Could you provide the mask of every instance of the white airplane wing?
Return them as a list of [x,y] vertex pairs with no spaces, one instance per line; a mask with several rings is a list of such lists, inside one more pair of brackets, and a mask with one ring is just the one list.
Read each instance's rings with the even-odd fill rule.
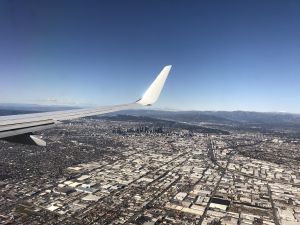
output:
[[133,103],[111,106],[105,107],[101,107],[86,109],[81,109],[61,111],[40,113],[27,114],[7,116],[0,116],[0,138],[8,141],[26,144],[32,144],[41,146],[45,146],[46,142],[39,138],[33,135],[33,132],[53,127],[54,126],[62,121],[68,120],[95,115],[99,115],[122,110],[132,109],[137,107],[141,105],[146,106],[151,105],[156,102],[160,94],[171,69],[171,65],[165,66],[151,85],[147,90],[141,99]]

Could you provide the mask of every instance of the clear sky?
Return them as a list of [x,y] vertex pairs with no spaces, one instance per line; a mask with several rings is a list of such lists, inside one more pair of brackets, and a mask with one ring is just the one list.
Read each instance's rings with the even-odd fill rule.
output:
[[179,1],[171,0],[109,0],[105,1],[77,0],[22,1],[12,0],[0,0],[0,102],[59,104],[104,105],[131,102],[140,97],[164,65],[172,64],[173,68],[161,97],[156,107],[165,109],[283,111],[300,113],[300,1],[296,0],[236,0]]

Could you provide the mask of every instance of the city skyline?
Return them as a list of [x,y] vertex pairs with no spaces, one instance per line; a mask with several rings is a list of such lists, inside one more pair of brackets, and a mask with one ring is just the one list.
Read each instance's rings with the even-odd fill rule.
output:
[[115,1],[105,2],[91,1],[87,4],[82,1],[63,2],[55,1],[39,3],[35,1],[1,1],[0,6],[0,25],[1,29],[0,44],[0,72],[1,76],[0,93],[0,103],[9,103],[64,104],[71,105],[108,105],[136,101],[142,94],[164,65],[172,64],[173,68],[160,100],[155,107],[163,109],[190,110],[243,110],[300,113],[299,87],[298,89],[300,67],[296,59],[300,57],[300,30],[300,3],[295,1],[284,2],[280,1],[257,1],[203,2],[189,1],[185,2],[163,1]]

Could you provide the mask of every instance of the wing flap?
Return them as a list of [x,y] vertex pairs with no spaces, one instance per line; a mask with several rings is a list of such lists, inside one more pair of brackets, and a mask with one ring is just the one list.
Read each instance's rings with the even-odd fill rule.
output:
[[29,114],[21,116],[20,115],[14,116],[6,116],[2,118],[0,116],[0,138],[23,134],[25,133],[39,131],[47,128],[52,127],[60,121],[70,120],[85,117],[104,114],[112,112],[124,110],[129,109],[133,109],[139,105],[135,103],[131,103],[133,104],[120,105],[90,109],[86,109],[62,111],[57,112]]
[[52,128],[56,125],[54,124],[43,124],[36,126],[32,126],[21,128],[16,129],[12,130],[7,130],[0,132],[0,139],[10,137],[19,135],[24,134],[26,134],[43,130],[47,129]]

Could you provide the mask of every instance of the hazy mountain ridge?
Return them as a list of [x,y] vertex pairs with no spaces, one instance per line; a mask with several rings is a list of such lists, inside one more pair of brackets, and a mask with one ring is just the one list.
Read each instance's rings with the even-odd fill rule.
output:
[[[153,110],[142,109],[140,110],[129,110],[108,114],[111,115],[116,115],[123,114],[135,116],[150,117],[158,119],[171,120],[192,123],[212,123],[235,124],[254,124],[277,125],[300,126],[300,114],[285,113],[267,112],[236,111],[175,111]],[[53,106],[18,104],[0,104],[0,115],[10,115],[26,113],[53,111],[73,109],[78,107],[66,106]]]
[[130,115],[142,116],[140,115],[157,118],[164,119],[168,119],[185,122],[194,122],[202,123],[200,122],[213,123],[236,124],[259,124],[294,125],[300,125],[300,115],[296,114],[284,113],[274,113],[272,112],[268,113],[244,111],[170,111],[148,110],[130,110],[128,111],[124,111]]

